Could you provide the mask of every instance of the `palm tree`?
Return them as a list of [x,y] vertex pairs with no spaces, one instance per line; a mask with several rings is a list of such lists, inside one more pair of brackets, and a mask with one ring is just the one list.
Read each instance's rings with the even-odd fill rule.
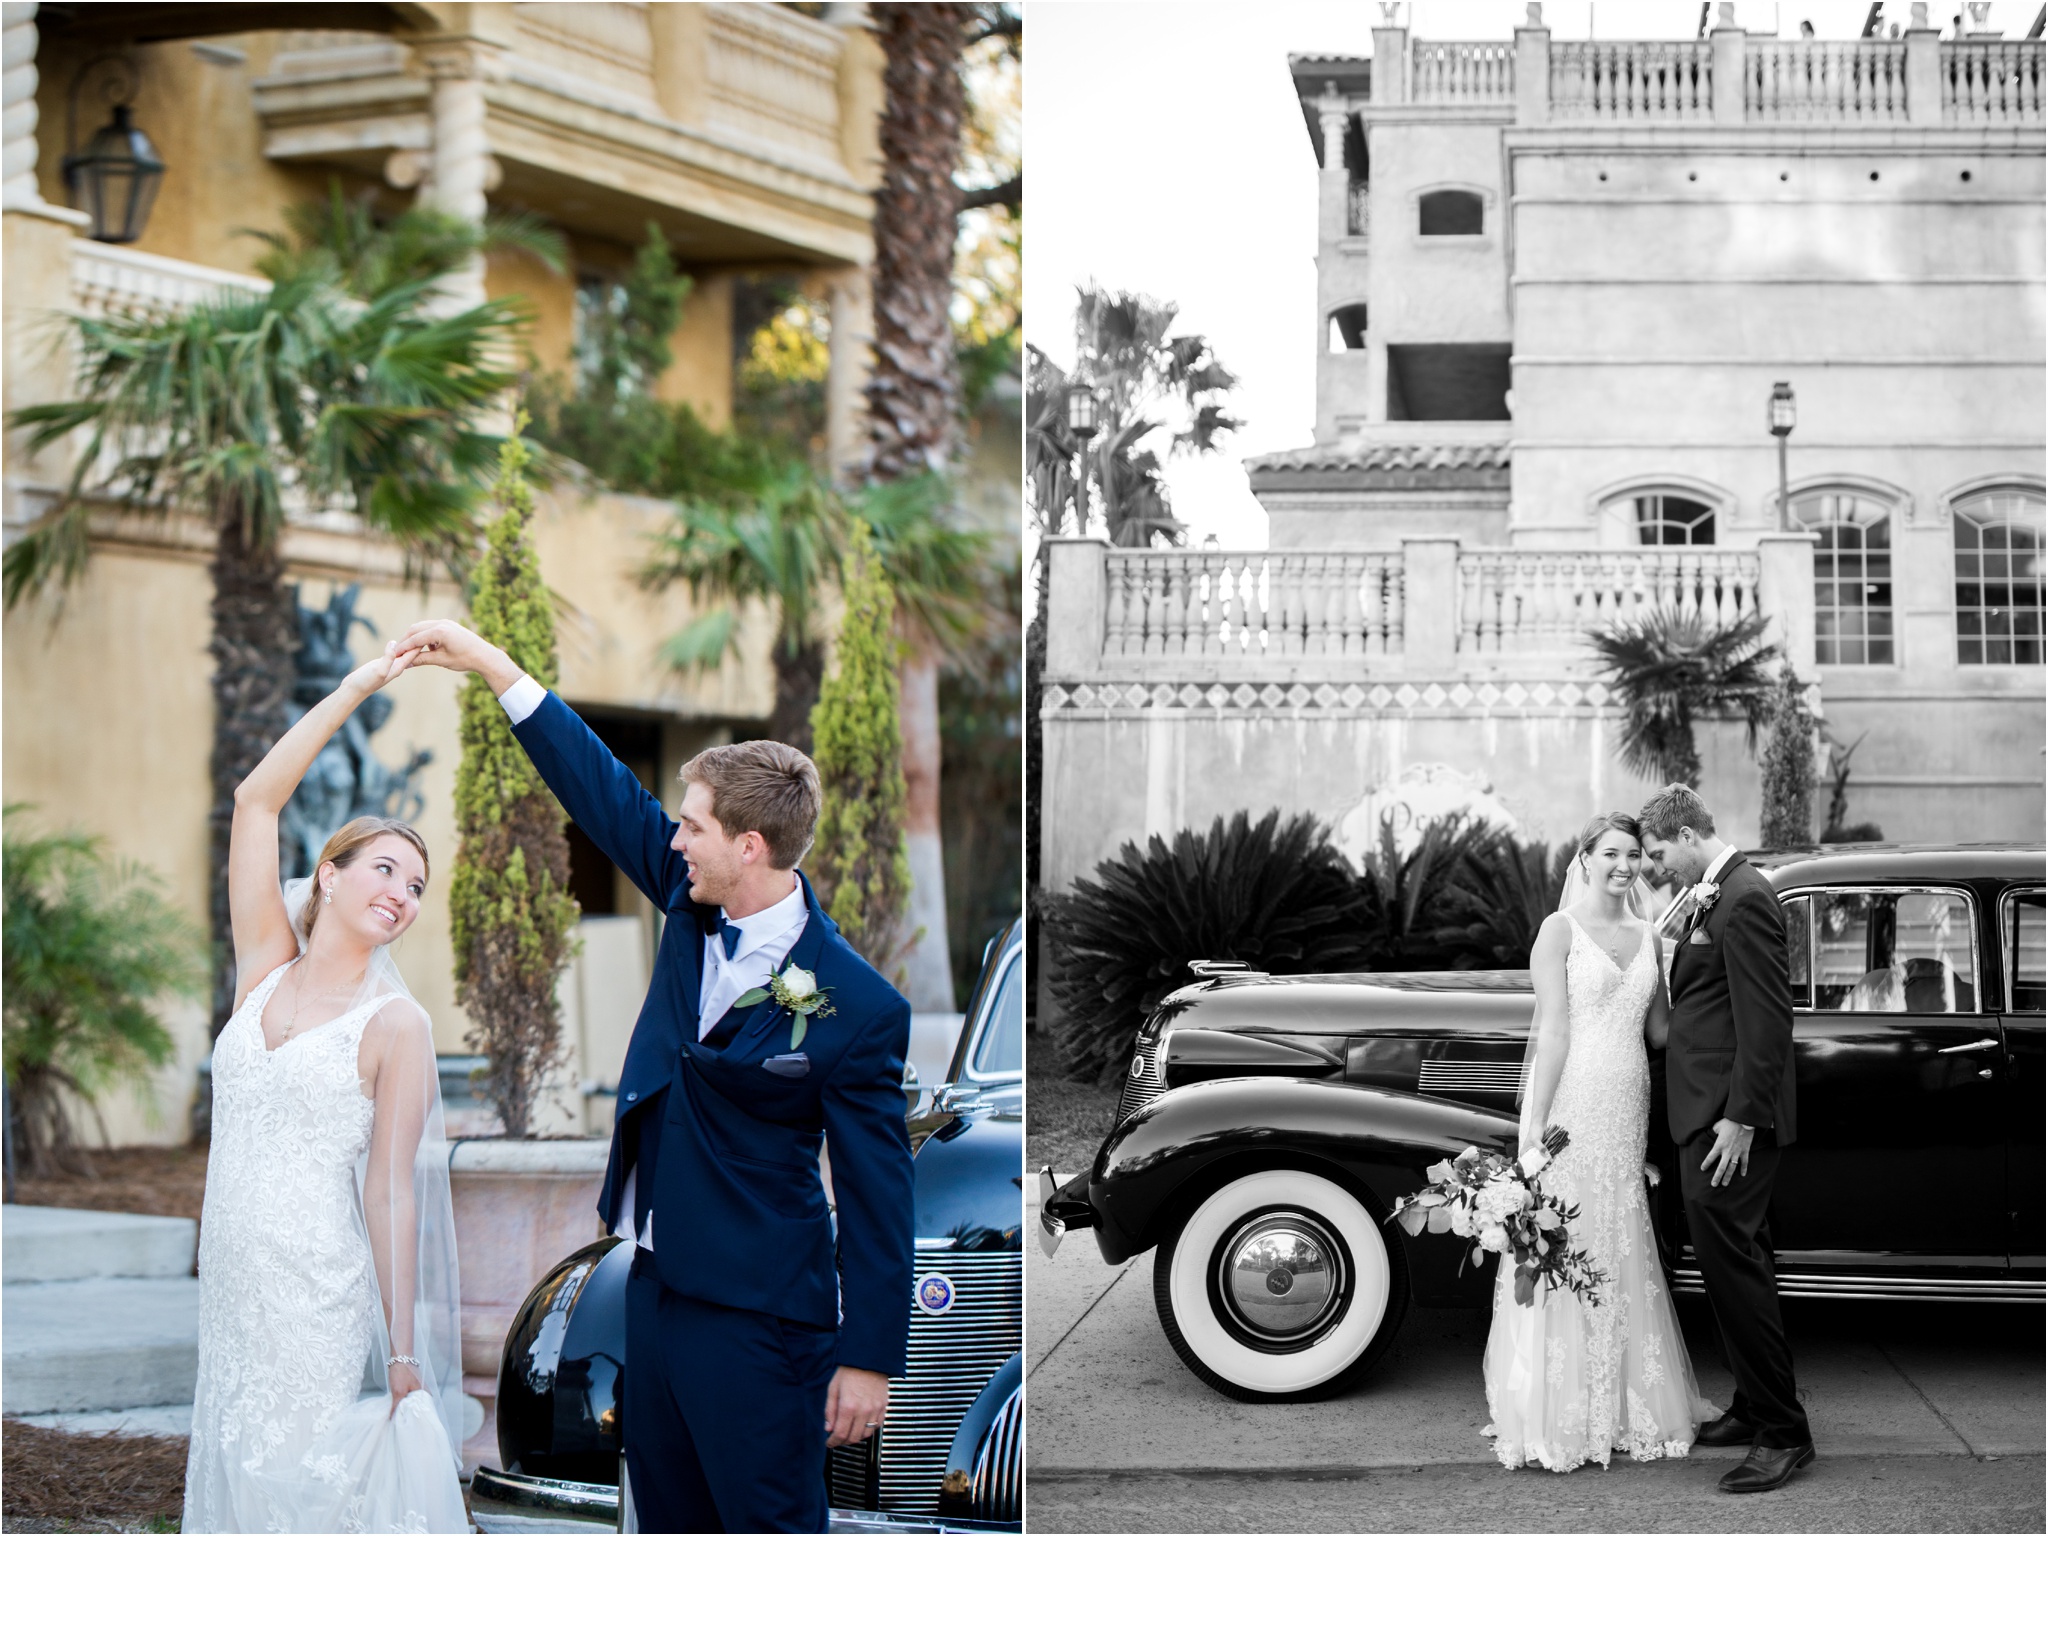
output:
[[702,609],[662,647],[662,657],[673,667],[686,673],[715,668],[737,645],[742,607],[759,603],[773,609],[777,626],[773,649],[775,688],[768,736],[807,750],[811,742],[810,716],[824,675],[825,645],[816,614],[825,585],[838,575],[845,539],[844,509],[830,488],[801,460],[789,460],[766,470],[745,502],[692,498],[679,502],[675,519],[641,572],[642,586],[657,590],[679,582],[688,586]]
[[162,996],[205,992],[205,969],[198,930],[164,899],[154,878],[137,866],[108,859],[101,839],[74,831],[53,835],[24,835],[16,827],[19,804],[7,807],[0,876],[4,878],[4,1058],[10,1086],[8,1140],[37,1176],[80,1165],[67,1102],[75,1100],[96,1114],[95,1097],[112,1083],[163,1065],[173,1054],[174,1041],[153,1006]]
[[1697,787],[1702,770],[1692,724],[1697,716],[1742,713],[1751,750],[1770,708],[1778,648],[1764,641],[1766,622],[1753,612],[1726,626],[1708,626],[1698,615],[1661,607],[1644,616],[1589,634],[1604,679],[1623,707],[1621,758],[1631,771],[1659,781]]
[[1033,347],[1027,377],[1027,471],[1035,522],[1041,535],[1059,533],[1077,496],[1074,462],[1081,451],[1065,428],[1064,396],[1070,382],[1085,383],[1098,394],[1101,433],[1086,449],[1085,476],[1102,493],[1104,531],[1113,545],[1132,548],[1151,545],[1159,535],[1172,544],[1186,529],[1173,515],[1158,449],[1143,447],[1156,431],[1167,431],[1165,456],[1215,453],[1223,435],[1242,424],[1225,411],[1223,400],[1238,379],[1218,361],[1206,337],[1171,333],[1179,309],[1173,303],[1126,291],[1106,292],[1091,284],[1079,289],[1075,320],[1075,365],[1069,373]]
[[203,513],[214,530],[211,652],[215,661],[210,846],[215,1031],[226,1023],[234,986],[224,872],[235,789],[286,726],[298,633],[279,544],[290,508],[348,508],[403,547],[409,577],[423,579],[435,564],[460,574],[471,550],[471,518],[499,441],[478,428],[513,379],[495,363],[507,357],[523,323],[512,304],[497,301],[443,317],[428,316],[429,281],[399,282],[367,301],[352,298],[329,269],[281,266],[286,275],[264,292],[233,292],[171,316],[80,317],[70,322],[78,354],[78,397],[16,412],[35,452],[77,434],[81,440],[66,493],[5,555],[0,582],[6,604],[74,583],[89,567],[89,507],[98,502],[138,511],[176,508]]
[[249,234],[271,246],[256,264],[259,272],[277,282],[302,274],[325,275],[360,300],[372,301],[401,286],[430,283],[460,269],[474,257],[502,250],[528,255],[559,275],[567,266],[566,240],[529,212],[492,213],[481,223],[427,207],[416,207],[389,218],[379,217],[368,201],[347,199],[337,178],[325,199],[300,201],[284,210],[287,233],[251,230]]

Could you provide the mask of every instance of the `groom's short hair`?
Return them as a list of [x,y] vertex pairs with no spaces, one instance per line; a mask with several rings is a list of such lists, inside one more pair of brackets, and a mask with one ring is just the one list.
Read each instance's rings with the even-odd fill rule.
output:
[[680,773],[686,784],[704,783],[712,793],[712,815],[729,838],[757,831],[768,845],[770,862],[775,869],[794,869],[811,846],[821,808],[821,782],[813,760],[794,746],[771,740],[755,740],[708,748],[685,762]]
[[1675,839],[1680,829],[1689,827],[1697,834],[1714,834],[1714,818],[1696,792],[1682,784],[1673,783],[1656,792],[1645,804],[1638,819],[1645,836],[1664,841]]

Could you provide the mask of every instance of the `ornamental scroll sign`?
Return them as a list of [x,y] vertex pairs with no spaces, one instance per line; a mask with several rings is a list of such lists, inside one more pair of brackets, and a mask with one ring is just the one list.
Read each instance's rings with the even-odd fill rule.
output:
[[[386,693],[378,693],[365,700],[318,754],[280,817],[280,865],[284,879],[311,874],[324,844],[343,824],[358,816],[377,815],[414,823],[426,803],[418,785],[420,770],[433,759],[431,750],[413,750],[401,768],[386,767],[372,752],[369,738],[388,722],[394,703]],[[312,609],[299,602],[301,587],[292,588],[300,642],[289,716],[295,722],[336,687],[357,664],[347,645],[355,625],[378,635],[374,622],[355,611],[360,584],[332,589],[325,609]]]

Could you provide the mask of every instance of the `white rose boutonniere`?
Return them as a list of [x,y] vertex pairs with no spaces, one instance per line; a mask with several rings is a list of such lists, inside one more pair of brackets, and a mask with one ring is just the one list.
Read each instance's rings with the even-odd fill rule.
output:
[[1720,894],[1720,888],[1716,882],[1703,882],[1695,889],[1696,903],[1701,914],[1711,909]]
[[836,1011],[827,998],[828,990],[820,989],[815,973],[790,965],[771,975],[768,987],[753,989],[743,994],[733,1002],[735,1007],[747,1007],[770,1000],[793,1017],[790,1050],[796,1050],[805,1036],[811,1018],[832,1016]]

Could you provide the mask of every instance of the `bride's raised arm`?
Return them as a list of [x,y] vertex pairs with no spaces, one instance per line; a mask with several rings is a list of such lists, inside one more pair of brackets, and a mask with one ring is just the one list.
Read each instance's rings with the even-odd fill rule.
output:
[[237,970],[235,1004],[237,1008],[264,977],[297,954],[298,946],[284,902],[278,868],[278,818],[320,750],[362,702],[410,666],[413,655],[392,656],[392,643],[384,654],[358,667],[286,732],[236,789],[228,861],[229,906]]
[[1569,1047],[1569,1013],[1566,966],[1571,932],[1563,910],[1546,917],[1529,956],[1536,1006],[1522,1071],[1518,1146],[1524,1149],[1543,1133]]

